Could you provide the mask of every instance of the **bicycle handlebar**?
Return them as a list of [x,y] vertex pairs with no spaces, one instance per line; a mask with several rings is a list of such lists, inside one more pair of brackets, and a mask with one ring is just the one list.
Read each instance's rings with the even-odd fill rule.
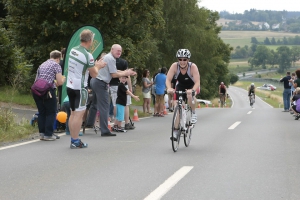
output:
[[[179,95],[187,94],[186,91],[175,91],[176,94],[181,94]],[[192,92],[192,100],[192,104],[195,104],[194,98],[193,97],[195,97],[195,92]]]

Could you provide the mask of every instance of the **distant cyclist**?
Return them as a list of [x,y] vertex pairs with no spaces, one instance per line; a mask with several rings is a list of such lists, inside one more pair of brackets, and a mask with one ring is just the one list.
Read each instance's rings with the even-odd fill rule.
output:
[[227,92],[227,87],[226,86],[222,81],[219,86],[219,91],[221,106],[223,107],[225,103],[225,99]]
[[[197,67],[195,63],[190,62],[191,54],[189,50],[187,49],[179,49],[176,54],[177,59],[178,57],[178,62],[174,62],[171,66],[167,74],[166,84],[168,93],[174,93],[175,89],[177,91],[186,91],[187,95],[183,95],[183,99],[186,100],[186,98],[188,103],[192,109],[192,117],[191,122],[196,124],[197,120],[197,115],[195,112],[195,104],[192,103],[192,93],[196,94],[196,92],[199,92],[200,88],[200,75]],[[177,84],[174,90],[174,87],[173,89],[171,83],[174,76],[174,74],[177,78]],[[178,100],[178,96],[176,96],[176,100]],[[176,104],[176,102],[173,103]]]
[[253,84],[252,82],[248,90],[249,102],[251,99],[251,94],[253,94],[254,96],[253,97],[255,101],[255,88],[254,82]]

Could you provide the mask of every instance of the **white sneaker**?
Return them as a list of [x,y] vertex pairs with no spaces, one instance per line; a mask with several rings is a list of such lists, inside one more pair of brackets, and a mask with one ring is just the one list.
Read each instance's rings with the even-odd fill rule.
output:
[[170,139],[173,140],[174,137],[174,141],[178,141],[177,140],[178,131],[176,130],[174,130],[173,133],[173,138],[171,136]]
[[197,122],[197,114],[195,113],[192,114],[191,123],[194,124]]

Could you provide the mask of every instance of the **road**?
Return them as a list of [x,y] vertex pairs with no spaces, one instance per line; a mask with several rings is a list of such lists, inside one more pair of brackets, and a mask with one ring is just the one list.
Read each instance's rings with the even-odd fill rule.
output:
[[62,136],[60,140],[48,142],[35,140],[25,145],[0,148],[1,165],[0,172],[0,199],[10,200],[19,199],[25,200],[42,199],[66,199],[141,200],[145,199],[184,200],[244,200],[271,199],[269,200],[289,199],[296,200],[300,199],[300,175],[299,171],[300,159],[300,135],[295,127],[300,123],[292,118],[290,114],[273,108],[258,98],[252,110],[249,104],[246,90],[231,86],[228,91],[233,101],[233,108],[203,108],[197,109],[198,121],[194,129],[190,146],[186,148],[181,142],[178,152],[174,153],[169,139],[172,115],[141,119],[135,123],[137,129],[124,133],[120,133],[115,137],[102,137],[90,130],[81,138],[90,145],[87,149],[73,150],[69,148],[70,136]]

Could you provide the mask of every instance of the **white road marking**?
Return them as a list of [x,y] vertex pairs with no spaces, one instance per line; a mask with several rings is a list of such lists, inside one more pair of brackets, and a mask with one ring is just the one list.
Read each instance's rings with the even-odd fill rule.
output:
[[227,129],[235,129],[241,122],[242,121],[238,121],[236,122]]
[[[13,145],[2,147],[0,147],[0,151],[3,150],[16,147],[28,144],[37,142],[42,141],[40,139],[36,139],[36,140],[29,141],[20,143]],[[62,134],[55,134],[57,135],[61,137],[61,136],[65,136],[65,133],[60,133]]]
[[20,146],[32,143],[40,141],[39,139],[31,141],[30,141],[17,144],[4,147],[1,147],[0,150],[3,150],[11,148]]
[[250,111],[246,114],[251,114],[253,112],[251,111]]
[[147,196],[144,200],[158,200],[160,199],[174,186],[187,174],[188,174],[193,167],[194,166],[184,166],[181,168],[170,177],[162,184],[156,189]]

